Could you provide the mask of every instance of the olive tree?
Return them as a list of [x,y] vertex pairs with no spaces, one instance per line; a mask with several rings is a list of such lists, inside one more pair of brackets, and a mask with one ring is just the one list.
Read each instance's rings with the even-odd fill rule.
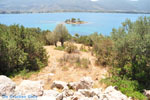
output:
[[58,38],[54,32],[48,32],[46,35],[46,39],[49,45],[54,45],[54,43],[57,48],[57,44]]
[[112,35],[111,35],[113,40],[115,44],[115,46],[114,50],[116,55],[114,58],[114,62],[116,62],[115,66],[119,68],[120,72],[119,71],[119,75],[126,76],[131,79],[133,80],[137,80],[141,86],[142,87],[150,89],[149,83],[150,85],[150,78],[149,80],[150,74],[150,52],[150,18],[144,17],[145,18],[141,17],[136,21],[134,22],[129,21],[131,20],[126,20],[119,29],[113,29]]
[[66,27],[64,27],[66,26],[62,24],[58,24],[54,30],[53,32],[55,35],[55,39],[59,39],[57,40],[60,41],[62,46],[64,46],[64,42],[69,39],[69,35],[70,36],[68,31]]

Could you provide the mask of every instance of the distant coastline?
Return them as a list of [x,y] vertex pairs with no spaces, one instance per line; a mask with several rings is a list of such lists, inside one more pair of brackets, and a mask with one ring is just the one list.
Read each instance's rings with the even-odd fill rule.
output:
[[38,11],[40,12],[36,11],[32,12],[34,11],[0,11],[0,14],[16,14],[29,13],[63,13],[67,12],[65,13],[74,12],[79,12],[88,13],[86,12],[93,13],[121,13],[134,14],[150,14],[150,12],[142,11],[120,11],[122,10],[114,11],[96,11],[98,10],[94,11],[92,11],[88,10],[90,11],[84,10],[86,11],[82,10],[84,11],[76,10],[58,10],[54,11]]

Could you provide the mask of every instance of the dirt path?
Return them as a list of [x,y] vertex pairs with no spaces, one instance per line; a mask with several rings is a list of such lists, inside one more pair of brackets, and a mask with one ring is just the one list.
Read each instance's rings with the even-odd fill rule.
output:
[[[28,80],[43,80],[45,84],[45,88],[48,89],[49,89],[51,84],[54,80],[67,81],[65,82],[79,81],[80,78],[86,76],[92,77],[93,80],[95,80],[95,87],[102,87],[99,84],[99,80],[105,76],[106,73],[107,75],[107,69],[103,67],[97,66],[95,66],[95,62],[96,58],[93,56],[92,56],[90,52],[81,52],[81,50],[79,54],[78,54],[80,57],[89,59],[91,63],[89,68],[87,69],[73,68],[75,67],[70,66],[67,70],[63,70],[62,65],[61,67],[58,61],[66,52],[53,49],[56,47],[52,46],[47,46],[43,47],[45,48],[49,56],[48,62],[48,66],[44,68],[37,74],[33,74]],[[20,77],[17,77],[13,78],[14,81],[19,84],[23,79]],[[81,44],[74,44],[79,48],[80,48]]]

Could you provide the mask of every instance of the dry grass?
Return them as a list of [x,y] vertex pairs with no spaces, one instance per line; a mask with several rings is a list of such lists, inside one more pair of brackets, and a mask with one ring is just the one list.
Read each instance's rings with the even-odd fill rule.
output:
[[[58,80],[68,82],[72,82],[79,81],[79,79],[85,76],[87,76],[92,77],[92,78],[95,82],[95,87],[103,87],[101,86],[103,85],[99,84],[99,80],[105,75],[107,74],[107,68],[106,68],[99,66],[95,66],[95,62],[96,58],[93,56],[92,56],[90,52],[80,52],[79,54],[75,54],[74,56],[78,56],[81,58],[79,59],[86,58],[90,62],[89,67],[85,69],[84,67],[81,71],[81,68],[77,68],[73,67],[73,64],[69,64],[69,68],[67,64],[68,63],[64,63],[62,67],[62,64],[61,66],[58,60],[63,58],[63,57],[66,53],[66,52],[58,50],[55,50],[55,46],[46,46],[44,47],[48,53],[49,57],[50,56],[48,60],[48,66],[47,66],[44,68],[38,73],[31,75],[31,77],[27,79],[32,80],[42,80],[46,83],[45,84],[44,88],[46,89],[50,89],[50,86],[54,80]],[[18,76],[12,79],[18,84],[23,80],[23,78]],[[82,44],[75,44],[79,50]],[[67,58],[66,58],[62,60],[71,60]],[[73,59],[71,59],[73,63],[74,62]],[[87,63],[86,60],[85,63]]]

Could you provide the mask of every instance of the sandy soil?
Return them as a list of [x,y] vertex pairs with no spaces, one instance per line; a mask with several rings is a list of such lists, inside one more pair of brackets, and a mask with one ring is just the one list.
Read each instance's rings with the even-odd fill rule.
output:
[[[49,89],[51,85],[51,84],[54,80],[58,80],[68,82],[79,81],[82,77],[86,76],[93,77],[91,78],[95,81],[95,85],[94,86],[98,88],[99,87],[103,87],[102,84],[99,84],[99,80],[103,78],[107,75],[107,70],[105,67],[99,66],[95,66],[95,62],[96,58],[93,56],[92,56],[90,52],[81,52],[77,54],[80,56],[80,57],[89,59],[91,63],[89,68],[87,69],[75,68],[71,66],[66,69],[68,70],[63,70],[63,66],[60,66],[59,62],[58,61],[66,52],[58,50],[55,50],[55,46],[46,46],[43,48],[45,48],[49,56],[48,62],[48,66],[47,66],[40,71],[39,73],[31,75],[31,77],[27,80],[42,80],[45,84],[44,88],[47,89]],[[24,79],[21,77],[16,77],[12,79],[18,84],[20,84],[20,82]],[[78,48],[78,50],[81,46],[81,44],[75,44]]]

